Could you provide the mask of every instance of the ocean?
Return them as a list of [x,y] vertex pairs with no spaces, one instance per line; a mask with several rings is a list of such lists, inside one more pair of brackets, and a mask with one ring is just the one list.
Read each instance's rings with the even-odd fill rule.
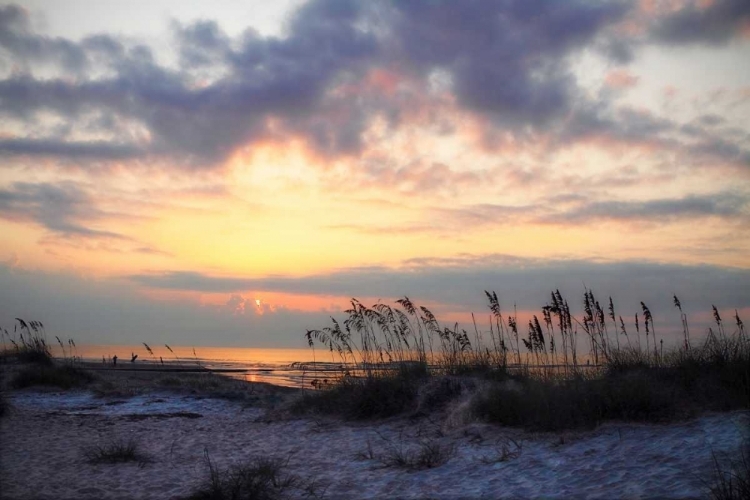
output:
[[[112,364],[117,355],[117,367],[125,367],[133,363],[142,368],[147,365],[156,369],[162,366],[173,369],[196,370],[209,369],[234,378],[255,382],[263,382],[286,387],[302,387],[309,384],[314,380],[332,379],[341,373],[340,363],[333,362],[327,350],[315,349],[271,348],[220,347],[162,345],[148,344],[148,350],[145,344],[135,345],[105,345],[88,344],[72,346],[66,344],[64,349],[59,345],[54,346],[52,353],[56,358],[76,358],[86,362]],[[138,356],[131,362],[133,355]]]

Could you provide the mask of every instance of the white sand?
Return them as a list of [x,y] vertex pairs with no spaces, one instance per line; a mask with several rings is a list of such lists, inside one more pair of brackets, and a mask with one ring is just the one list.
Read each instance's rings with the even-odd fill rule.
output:
[[[712,469],[712,453],[735,453],[750,427],[749,412],[712,415],[679,424],[659,425],[608,424],[593,432],[573,433],[562,435],[532,434],[481,424],[457,425],[450,429],[425,419],[415,422],[402,418],[374,424],[353,424],[327,420],[302,419],[264,423],[258,420],[265,412],[226,401],[161,394],[116,400],[95,398],[87,393],[44,393],[22,391],[11,394],[12,414],[0,420],[0,497],[22,499],[160,499],[185,497],[208,473],[203,457],[206,448],[215,463],[223,468],[261,455],[288,458],[289,471],[304,479],[314,479],[323,498],[705,498]],[[455,446],[455,453],[447,463],[435,468],[416,471],[384,466],[381,460],[364,458],[369,442],[375,455],[382,458],[393,447],[417,451],[421,443],[434,442]],[[82,449],[118,437],[134,437],[154,460],[147,464],[92,465],[86,462]],[[520,455],[503,462],[487,463],[498,457],[508,436],[523,444]],[[200,418],[179,417],[180,411],[201,414]],[[160,415],[137,420],[131,415]]]

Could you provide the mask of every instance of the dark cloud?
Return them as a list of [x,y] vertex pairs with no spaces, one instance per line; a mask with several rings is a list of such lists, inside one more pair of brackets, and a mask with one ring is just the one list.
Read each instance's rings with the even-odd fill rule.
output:
[[715,216],[727,219],[743,219],[750,222],[750,197],[725,193],[703,196],[692,195],[680,198],[643,201],[603,201],[586,203],[572,210],[541,219],[549,221],[572,223],[585,223],[601,219],[614,220],[647,221],[657,222],[679,218],[689,218],[694,219],[711,216]]
[[134,145],[122,144],[106,141],[62,141],[51,139],[0,139],[0,158],[4,156],[26,155],[35,156],[48,156],[58,158],[67,158],[75,160],[91,159],[120,160],[133,158],[143,155],[142,150]]
[[[691,315],[691,332],[700,337],[704,331],[691,314],[698,312],[709,314],[712,303],[722,310],[747,307],[750,302],[750,271],[712,266],[681,266],[645,262],[597,263],[582,261],[548,261],[496,255],[492,256],[466,256],[440,261],[413,262],[401,269],[364,268],[302,278],[272,278],[260,280],[215,277],[199,274],[167,273],[133,278],[148,287],[175,290],[221,291],[226,297],[226,306],[212,306],[186,302],[156,300],[139,292],[139,287],[127,280],[111,279],[89,280],[70,275],[26,271],[0,264],[0,324],[11,325],[15,316],[42,320],[55,335],[74,338],[77,343],[131,344],[139,340],[154,344],[290,347],[304,347],[304,331],[328,324],[330,315],[340,317],[340,310],[347,306],[345,299],[325,311],[303,312],[288,309],[279,304],[275,313],[262,316],[233,314],[232,306],[249,300],[240,291],[250,289],[307,294],[341,294],[345,297],[380,298],[389,302],[405,295],[432,308],[435,302],[455,304],[453,310],[465,311],[464,327],[471,328],[469,312],[474,312],[480,328],[485,329],[488,312],[484,290],[496,290],[505,314],[513,309],[538,311],[548,300],[550,291],[558,288],[569,301],[575,313],[580,314],[583,286],[591,288],[602,301],[612,294],[617,313],[629,318],[640,309],[640,301],[644,301],[652,311],[657,329],[670,342],[670,325],[674,330],[671,341],[680,339],[679,315],[672,305],[672,293],[678,293],[684,309]],[[133,338],[137,331],[143,338]]]
[[118,233],[94,228],[89,225],[104,217],[104,213],[95,208],[90,196],[76,185],[71,183],[50,184],[46,183],[36,184],[19,182],[13,184],[11,189],[0,189],[0,217],[11,220],[32,221],[61,236],[68,237],[103,238],[125,240],[129,238]]
[[741,308],[750,304],[750,290],[745,285],[750,277],[750,271],[712,266],[687,266],[646,262],[603,263],[581,260],[544,260],[501,255],[480,256],[460,256],[449,259],[419,259],[410,261],[398,268],[357,268],[303,277],[272,277],[258,278],[222,277],[190,272],[171,272],[135,275],[129,279],[147,288],[232,294],[247,291],[368,298],[390,301],[405,295],[415,300],[446,304],[464,311],[482,312],[485,306],[483,290],[496,290],[507,311],[515,304],[522,309],[537,309],[545,303],[551,290],[558,289],[569,296],[575,309],[585,285],[603,296],[612,295],[617,303],[631,311],[642,301],[657,306],[661,314],[671,313],[671,295],[677,291],[684,303],[697,310],[708,310],[711,303],[728,308]]
[[[250,29],[237,40],[230,39],[215,22],[205,21],[173,27],[181,65],[177,70],[158,65],[146,46],[128,46],[107,35],[92,36],[76,44],[65,40],[49,40],[30,31],[26,12],[15,6],[4,8],[0,45],[17,60],[32,61],[30,45],[41,55],[59,58],[63,71],[80,71],[93,65],[106,69],[104,76],[77,80],[15,76],[0,82],[0,111],[30,121],[38,111],[51,111],[70,121],[78,120],[83,112],[94,110],[115,114],[144,126],[152,136],[145,153],[170,156],[186,164],[210,164],[227,156],[238,146],[269,135],[268,118],[277,119],[288,132],[300,134],[325,154],[350,154],[361,149],[362,134],[375,114],[386,114],[392,124],[400,112],[394,103],[374,95],[363,101],[358,94],[335,92],[343,84],[361,86],[368,69],[384,65],[416,68],[412,74],[423,86],[434,69],[449,73],[460,104],[476,112],[491,114],[497,123],[514,130],[529,126],[541,126],[569,110],[577,96],[576,84],[563,62],[566,54],[585,45],[604,27],[620,19],[628,9],[620,2],[597,4],[577,0],[563,3],[515,1],[367,3],[344,0],[314,0],[303,5],[290,17],[285,38],[261,37]],[[45,153],[49,148],[27,144],[25,154]],[[49,141],[53,138],[18,137],[28,141]],[[108,159],[108,151],[101,147],[102,158]]]
[[580,1],[554,2],[520,0],[502,1],[449,2],[419,1],[401,3],[395,13],[392,29],[400,49],[410,64],[426,73],[440,68],[450,73],[459,102],[476,112],[490,114],[496,122],[520,128],[526,125],[540,126],[561,116],[572,108],[578,98],[576,84],[565,63],[565,55],[592,41],[599,31],[622,18],[630,8],[626,4],[618,2],[593,3]]
[[226,305],[203,305],[189,302],[161,301],[139,293],[132,284],[115,279],[86,279],[72,274],[35,272],[0,264],[0,327],[12,327],[15,316],[42,321],[50,334],[72,339],[79,344],[132,345],[143,341],[155,346],[162,344],[196,346],[200,355],[200,346],[284,347],[305,348],[304,332],[329,320],[329,311],[309,312],[291,311],[279,305],[273,313],[257,315],[250,311],[244,314],[235,314],[234,302],[228,295]]
[[715,126],[720,123],[714,115],[703,116],[689,124],[681,124],[673,120],[625,107],[614,108],[604,101],[593,105],[582,106],[569,116],[556,133],[554,139],[556,147],[565,147],[589,139],[601,139],[625,145],[655,146],[662,152],[671,152],[680,156],[686,163],[713,166],[718,163],[735,165],[744,168],[750,166],[750,142],[746,136],[741,134],[733,137]]
[[31,63],[57,63],[69,71],[78,72],[84,69],[88,63],[84,50],[73,42],[60,38],[54,38],[37,35],[31,32],[27,11],[16,5],[0,6],[0,48],[11,54],[14,59],[25,66]]
[[746,29],[750,20],[750,3],[746,0],[716,0],[703,7],[699,2],[690,2],[675,12],[657,19],[651,33],[654,39],[664,43],[675,44],[704,43],[714,45],[725,44]]
[[[240,147],[261,140],[300,136],[323,156],[355,155],[362,150],[364,134],[375,117],[384,117],[388,127],[401,127],[417,107],[435,108],[430,88],[439,80],[459,108],[488,119],[493,132],[501,132],[524,141],[548,134],[559,148],[594,135],[630,142],[649,141],[674,150],[686,145],[671,135],[679,125],[627,110],[613,109],[608,96],[591,97],[580,88],[570,68],[571,56],[591,46],[618,63],[632,60],[635,40],[612,28],[635,13],[634,3],[617,1],[480,0],[463,2],[416,0],[408,2],[360,2],[352,0],[313,0],[302,5],[290,16],[283,37],[265,37],[250,29],[237,38],[229,37],[215,21],[202,20],[189,24],[173,24],[174,46],[180,63],[175,68],[158,63],[149,48],[102,33],[74,42],[33,33],[25,10],[12,5],[0,9],[0,53],[9,62],[29,69],[0,79],[0,114],[22,121],[28,134],[4,139],[4,153],[69,157],[82,161],[89,159],[167,158],[173,166],[193,168],[214,166]],[[720,25],[738,29],[747,12],[746,2],[724,1],[702,10],[690,5],[672,15],[656,19],[653,38],[682,43],[677,26],[707,25],[696,33],[718,33]],[[92,143],[73,142],[67,135],[51,136],[38,123],[42,114],[57,116],[70,130],[83,127],[92,114],[111,117],[100,125],[109,138]],[[724,138],[724,147],[705,134],[706,123],[698,123],[703,153],[745,163],[748,152],[741,142]],[[410,85],[414,96],[377,89],[367,82],[373,69],[391,69]],[[35,73],[36,65],[55,63],[61,75],[43,78]],[[130,141],[122,122],[146,131],[147,140]]]
[[216,22],[203,20],[187,26],[175,24],[174,29],[179,48],[180,63],[182,67],[195,68],[206,66],[213,66],[224,62],[231,56],[231,40],[223,31]]

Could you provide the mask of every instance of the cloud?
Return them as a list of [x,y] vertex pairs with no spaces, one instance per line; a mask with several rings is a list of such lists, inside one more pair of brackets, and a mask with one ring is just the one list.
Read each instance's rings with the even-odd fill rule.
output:
[[628,5],[618,2],[595,3],[575,1],[557,3],[521,0],[502,2],[440,2],[418,1],[403,3],[393,15],[392,30],[404,59],[427,75],[438,68],[448,71],[451,78],[453,90],[461,105],[477,113],[489,115],[495,123],[508,127],[543,126],[567,113],[579,97],[575,82],[564,62],[567,54],[584,46],[603,29],[621,19],[628,12]]
[[550,291],[558,288],[577,297],[584,285],[604,294],[609,294],[626,303],[638,304],[640,300],[662,304],[667,303],[674,290],[684,294],[686,302],[705,307],[712,301],[727,307],[743,307],[750,303],[750,293],[743,284],[750,276],[750,271],[712,266],[686,266],[637,261],[613,263],[605,263],[580,260],[542,260],[503,255],[465,256],[446,259],[420,259],[409,261],[399,268],[369,267],[346,269],[324,274],[299,277],[270,276],[262,278],[224,277],[192,272],[170,272],[134,275],[127,278],[147,288],[235,294],[247,291],[278,292],[305,295],[325,295],[347,297],[370,297],[390,300],[406,295],[414,299],[452,305],[464,310],[483,305],[483,290],[496,290],[509,306],[514,303],[523,308],[536,308],[543,305]]
[[583,224],[599,220],[663,222],[678,218],[687,218],[695,220],[705,217],[715,216],[728,220],[740,220],[746,223],[750,223],[750,197],[731,193],[720,193],[706,196],[691,195],[679,198],[656,199],[645,201],[597,201],[585,203],[570,210],[541,218],[542,221],[561,223]]
[[608,73],[605,77],[605,84],[612,88],[619,89],[631,88],[636,86],[639,81],[639,77],[632,75],[628,71],[621,69],[617,70],[614,70]]
[[750,3],[744,0],[717,0],[710,2],[687,2],[683,8],[657,19],[652,29],[651,34],[654,39],[662,43],[675,44],[704,43],[711,45],[719,45],[724,44],[738,36],[747,36],[750,25]]
[[93,201],[87,193],[75,184],[71,183],[57,183],[59,184],[18,182],[13,184],[10,189],[0,189],[0,217],[14,221],[31,221],[58,235],[65,237],[82,237],[87,238],[129,240],[130,238],[116,232],[95,228],[90,225],[102,220],[107,214],[95,208]]
[[[603,49],[617,60],[626,60],[628,39],[615,28],[639,13],[631,3],[616,1],[483,0],[474,2],[359,2],[352,0],[311,0],[290,15],[284,37],[265,37],[250,29],[232,39],[216,22],[207,20],[171,25],[177,66],[158,63],[149,47],[102,33],[74,42],[33,33],[26,10],[12,5],[0,9],[0,54],[12,66],[27,68],[0,79],[0,114],[21,121],[22,127],[0,142],[0,154],[67,158],[83,164],[92,160],[137,161],[161,159],[179,169],[215,167],[239,149],[260,141],[300,138],[324,158],[360,154],[367,146],[366,134],[375,119],[383,118],[388,129],[410,128],[413,117],[451,102],[455,111],[467,113],[491,135],[502,133],[522,142],[550,136],[549,144],[562,148],[595,134],[621,141],[650,141],[668,149],[680,149],[686,142],[667,136],[680,125],[615,107],[607,96],[592,97],[581,89],[570,67],[571,57],[591,47]],[[702,10],[692,4],[671,14],[659,16],[654,39],[684,43],[679,26],[705,25],[713,28],[686,31],[709,34],[739,24],[747,13],[746,1],[724,1]],[[50,135],[42,125],[50,114],[72,131],[83,131],[93,115],[102,117],[95,127],[100,136],[84,140],[74,134]],[[748,152],[739,139],[725,140],[726,147],[701,147],[702,154],[726,156],[730,148],[740,149],[732,161],[743,161]],[[609,85],[621,88],[635,85],[636,79],[622,68],[608,74]],[[58,66],[58,75],[36,74],[50,61]],[[386,86],[373,75],[390,75]]]
[[[406,72],[403,76],[425,90],[436,70],[446,74],[460,106],[472,112],[491,116],[496,126],[518,131],[528,126],[542,127],[569,111],[581,96],[564,60],[566,55],[590,42],[602,29],[620,19],[628,9],[622,2],[595,4],[579,0],[561,3],[519,1],[367,3],[344,0],[314,0],[301,6],[290,18],[286,37],[262,37],[250,29],[237,39],[230,39],[215,22],[202,20],[188,25],[173,24],[174,44],[179,57],[178,69],[158,64],[147,46],[128,43],[107,35],[90,36],[78,43],[36,35],[29,27],[27,12],[13,5],[2,9],[0,45],[13,63],[31,63],[30,71],[0,80],[0,112],[33,123],[39,112],[56,113],[61,120],[76,123],[84,112],[110,113],[147,129],[148,143],[120,144],[113,133],[112,144],[91,144],[84,154],[105,159],[147,155],[166,156],[187,167],[214,165],[240,147],[276,134],[298,134],[325,155],[354,154],[362,148],[362,135],[375,116],[388,116],[391,124],[398,124],[399,105],[376,91],[365,101],[357,94],[340,91],[348,85],[362,85],[375,68],[397,67]],[[25,155],[83,152],[83,145],[37,134],[6,139],[6,151],[22,150]],[[60,77],[34,77],[34,63],[45,57],[59,62]]]
[[51,62],[59,64],[70,71],[79,72],[87,66],[87,58],[83,49],[73,42],[60,38],[54,38],[36,35],[31,32],[28,14],[24,9],[16,5],[0,6],[0,47],[11,54],[15,60],[25,66],[31,63],[44,63]]
[[135,145],[127,144],[120,144],[108,141],[63,141],[52,139],[27,139],[0,139],[0,156],[45,156],[57,158],[64,158],[74,160],[94,159],[111,160],[121,160],[135,158],[142,155],[142,150]]
[[50,334],[72,339],[79,344],[133,345],[143,341],[153,345],[165,344],[191,346],[212,346],[273,347],[307,347],[303,337],[305,330],[321,325],[330,318],[327,311],[309,313],[265,306],[254,314],[237,314],[236,304],[227,297],[226,303],[214,305],[197,303],[192,301],[158,300],[139,292],[132,284],[115,279],[87,279],[72,274],[31,271],[19,268],[10,269],[7,264],[0,264],[0,326],[11,326],[15,317],[42,321]]

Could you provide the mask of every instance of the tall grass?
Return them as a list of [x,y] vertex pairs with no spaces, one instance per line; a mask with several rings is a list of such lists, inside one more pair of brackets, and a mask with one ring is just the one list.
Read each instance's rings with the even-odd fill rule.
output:
[[[20,318],[15,318],[15,322],[12,336],[7,329],[2,329],[3,345],[3,352],[6,356],[10,354],[15,355],[20,361],[50,365],[52,364],[52,358],[50,349],[43,323],[39,321],[26,321]],[[9,341],[10,345],[6,344],[6,339]]]
[[[2,358],[14,357],[24,363],[33,363],[47,365],[53,365],[52,344],[48,339],[47,333],[43,323],[36,320],[28,321],[16,317],[12,333],[5,329],[0,329],[0,338],[2,338]],[[60,349],[62,361],[69,363],[80,361],[75,341],[71,338],[64,341],[58,336],[53,336]]]
[[713,455],[714,467],[713,481],[708,485],[711,498],[718,500],[745,500],[750,498],[750,443],[746,440],[741,446],[737,457],[730,457],[722,462],[716,454]]
[[[601,302],[589,288],[583,293],[582,314],[577,317],[558,289],[552,292],[540,315],[530,315],[525,336],[520,330],[517,310],[504,314],[496,293],[485,291],[490,310],[489,329],[481,331],[472,314],[472,335],[455,323],[448,327],[442,325],[431,311],[404,297],[391,306],[380,302],[369,308],[354,298],[343,322],[331,317],[332,326],[307,331],[306,338],[313,351],[320,344],[342,368],[340,378],[332,384],[313,380],[312,386],[324,389],[305,396],[295,407],[359,418],[390,416],[414,407],[417,395],[426,377],[433,375],[475,375],[494,381],[485,392],[476,395],[472,408],[480,417],[509,425],[546,430],[593,426],[610,419],[663,421],[707,409],[750,408],[750,341],[737,311],[731,332],[714,305],[712,309],[716,327],[709,328],[705,338],[700,344],[691,339],[688,322],[678,297],[672,297],[682,325],[683,339],[678,347],[665,351],[653,313],[644,301],[634,317],[635,339],[611,298]],[[579,346],[583,343],[587,349],[581,353]]]
[[76,364],[80,358],[77,354],[77,346],[71,338],[64,342],[57,336],[54,336],[61,350],[62,358],[55,360],[52,355],[52,351],[44,325],[41,321],[27,321],[21,318],[15,318],[15,323],[12,335],[6,328],[0,331],[3,342],[2,358],[6,360],[14,358],[22,364],[21,368],[14,373],[10,381],[10,386],[14,388],[23,388],[36,385],[53,386],[65,389],[80,386],[92,381],[94,377]]

